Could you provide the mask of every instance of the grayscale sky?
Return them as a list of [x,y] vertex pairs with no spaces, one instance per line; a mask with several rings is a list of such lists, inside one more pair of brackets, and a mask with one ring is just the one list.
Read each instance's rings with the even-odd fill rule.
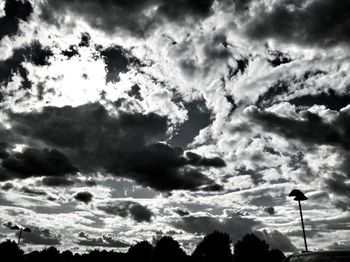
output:
[[189,253],[205,234],[218,230],[229,233],[234,243],[247,233],[255,233],[275,248],[290,252],[304,248],[297,203],[287,196],[295,188],[302,190],[310,200],[303,202],[305,223],[310,250],[350,248],[350,75],[350,2],[325,0],[136,0],[132,1],[60,0],[28,0],[0,1],[0,221],[0,241],[8,238],[15,239],[15,233],[2,224],[9,223],[32,227],[33,233],[23,233],[23,247],[27,250],[38,249],[50,245],[79,252],[94,248],[116,248],[123,251],[140,240],[154,241],[162,235],[172,235]]

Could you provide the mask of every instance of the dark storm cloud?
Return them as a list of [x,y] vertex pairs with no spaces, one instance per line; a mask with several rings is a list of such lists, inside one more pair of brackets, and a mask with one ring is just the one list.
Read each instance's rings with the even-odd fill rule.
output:
[[350,10],[350,2],[346,1],[338,1],[320,0],[308,1],[304,0],[296,1],[285,0],[281,1],[276,1],[270,6],[262,8],[253,16],[247,24],[245,29],[248,36],[255,39],[259,39],[263,40],[269,38],[274,38],[284,42],[292,42],[300,44],[315,45],[323,47],[327,47],[339,44],[350,44],[350,38],[349,32],[350,28],[350,22],[348,18]]
[[66,106],[61,108],[55,107],[44,107],[41,112],[19,113],[8,113],[13,126],[13,131],[26,137],[46,143],[51,147],[56,148],[65,153],[70,159],[81,171],[90,172],[105,171],[114,175],[133,179],[138,183],[162,191],[177,189],[197,190],[216,184],[197,169],[194,166],[219,166],[224,164],[217,158],[209,159],[201,158],[203,163],[193,163],[183,155],[182,148],[173,148],[166,144],[158,142],[166,139],[167,123],[167,118],[153,113],[144,114],[138,113],[127,113],[119,110],[116,116],[110,115],[104,107],[97,102],[76,107]]
[[26,1],[6,0],[4,8],[5,14],[5,16],[1,17],[0,20],[0,40],[6,35],[12,37],[10,36],[16,35],[19,29],[19,26],[20,20],[27,21],[28,18],[33,11],[32,4],[28,1]]
[[212,5],[215,0],[182,0],[178,1],[166,0],[149,0],[119,1],[113,0],[109,1],[81,0],[70,1],[66,0],[61,1],[49,0],[41,6],[42,12],[41,17],[48,22],[58,24],[60,17],[68,13],[72,13],[82,17],[93,27],[104,30],[108,34],[119,32],[122,30],[130,32],[134,35],[139,36],[145,36],[154,28],[164,20],[179,23],[184,23],[188,20],[195,21],[198,19],[204,18],[210,15],[212,11]]
[[227,78],[230,80],[239,73],[242,74],[243,74],[248,66],[249,62],[248,59],[242,58],[244,59],[237,59],[236,61],[236,65],[234,66],[228,66],[228,73]]
[[236,103],[236,102],[233,96],[231,95],[225,95],[225,97],[228,103],[230,103],[231,107],[230,111],[228,115],[229,116],[230,116],[234,113],[238,106]]
[[92,236],[86,232],[80,232],[77,237],[76,239],[76,243],[80,245],[89,246],[113,247],[127,247],[130,245],[117,239],[115,235],[113,234],[104,234],[100,237],[96,236]]
[[136,85],[133,85],[130,89],[127,94],[131,97],[133,97],[138,100],[142,101],[143,99],[140,92],[141,88],[140,89],[139,85],[135,84]]
[[90,35],[88,32],[85,32],[81,33],[81,40],[79,44],[79,47],[89,47],[90,45],[91,36]]
[[177,133],[172,137],[170,143],[174,146],[178,146],[184,148],[190,143],[192,142],[195,137],[199,134],[200,130],[206,127],[212,123],[212,112],[207,108],[205,100],[201,99],[202,100],[197,100],[189,102],[184,104],[186,111],[187,109],[188,118],[178,129]]
[[37,66],[41,66],[50,65],[48,60],[53,54],[49,47],[43,47],[39,41],[33,40],[30,44],[20,48],[13,50],[13,55],[6,59],[7,60],[0,61],[0,84],[5,84],[6,86],[8,82],[10,82],[12,77],[14,73],[18,73],[22,77],[22,81],[21,83],[23,88],[30,88],[32,85],[28,78],[28,70],[22,66],[22,62],[29,62]]
[[65,177],[46,177],[42,179],[42,183],[47,186],[69,186],[74,184],[74,182]]
[[186,210],[179,209],[175,209],[174,212],[181,216],[181,217],[184,216],[191,215],[189,214],[191,213]]
[[338,116],[330,123],[327,122],[317,115],[308,111],[303,112],[304,120],[298,120],[280,116],[271,112],[261,111],[255,109],[249,113],[251,117],[256,123],[261,125],[266,131],[276,133],[291,139],[297,139],[305,143],[312,144],[337,146],[346,150],[350,150],[350,130],[349,121],[350,115],[346,112],[340,112]]
[[141,62],[125,49],[120,46],[113,46],[105,49],[101,51],[101,55],[106,65],[105,67],[106,73],[106,83],[110,82],[115,83],[120,81],[120,73],[124,73],[128,71],[131,66],[138,67],[141,65]]
[[194,166],[204,166],[211,167],[209,166],[216,167],[222,167],[226,166],[224,160],[219,157],[209,158],[203,157],[195,153],[191,152],[186,152],[186,156],[188,159],[188,164],[190,164]]
[[76,45],[70,45],[68,49],[62,51],[61,53],[69,59],[73,57],[74,56],[78,56],[80,55],[78,49]]
[[2,177],[0,179],[5,180],[16,178],[20,178],[22,179],[35,176],[61,176],[67,174],[75,174],[78,170],[73,166],[71,164],[67,157],[62,153],[56,150],[50,150],[46,148],[42,149],[28,148],[21,152],[14,153],[3,160],[1,164],[2,169],[5,171],[5,175]]
[[78,192],[78,193],[74,195],[74,198],[79,201],[84,202],[86,204],[87,204],[92,201],[93,195],[89,192],[86,191],[82,192]]
[[310,107],[314,105],[324,105],[328,108],[332,110],[336,110],[338,111],[343,108],[350,104],[350,95],[346,94],[337,94],[334,89],[329,89],[328,92],[322,92],[318,94],[309,94],[297,97],[294,98],[289,100],[288,102],[294,105],[304,107]]
[[[321,70],[315,69],[317,70],[306,70],[303,74],[299,76],[295,75],[291,75],[287,78],[279,79],[268,88],[264,93],[260,94],[255,104],[259,108],[263,109],[282,102],[289,102],[298,106],[298,110],[313,106],[315,104],[320,105],[324,105],[331,109],[337,109],[342,107],[348,100],[348,96],[345,94],[337,94],[333,89],[329,89],[327,92],[316,90],[321,93],[319,93],[297,96],[294,95],[295,88],[290,88],[296,85],[301,88],[304,88],[306,81],[312,81],[323,75],[327,75],[327,72]],[[308,92],[310,90],[304,90]]]
[[259,96],[255,104],[258,108],[266,108],[272,106],[275,102],[276,104],[276,97],[280,95],[282,95],[288,93],[289,87],[289,83],[283,80],[279,80],[271,86],[269,87],[267,91],[260,95]]
[[14,186],[12,183],[8,182],[4,184],[1,186],[1,189],[6,191],[13,188]]
[[60,234],[46,228],[30,227],[32,231],[31,233],[23,232],[22,235],[21,242],[24,243],[32,244],[37,245],[60,245],[61,243],[61,238],[62,238]]
[[255,227],[259,225],[259,222],[251,219],[242,217],[238,214],[234,214],[229,218],[220,219],[212,217],[201,217],[187,216],[180,218],[182,219],[173,223],[175,227],[191,233],[207,234],[211,233],[215,231],[219,231],[228,233],[233,241],[241,239],[244,235],[248,233],[252,233]]
[[292,60],[288,55],[280,51],[276,50],[268,50],[268,55],[269,53],[268,59],[269,63],[274,67],[275,67],[279,66],[283,64],[290,63]]
[[281,155],[281,153],[277,151],[273,148],[269,146],[264,146],[264,152],[266,152],[272,155],[282,156]]
[[272,215],[274,215],[276,212],[274,208],[275,207],[267,207],[263,209],[265,210],[264,211],[269,214]]
[[150,222],[153,215],[152,211],[150,210],[146,207],[135,202],[129,201],[123,201],[121,202],[113,202],[107,203],[103,205],[98,206],[98,209],[102,210],[108,214],[117,215],[123,217],[129,217],[129,216],[133,219],[138,222]]

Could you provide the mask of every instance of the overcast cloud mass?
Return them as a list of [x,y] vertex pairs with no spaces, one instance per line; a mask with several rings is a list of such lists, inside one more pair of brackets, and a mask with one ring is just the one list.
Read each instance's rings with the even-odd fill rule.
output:
[[[183,245],[187,252],[191,252],[202,236],[216,230],[227,232],[234,243],[248,233],[254,233],[274,247],[289,253],[303,248],[297,203],[288,197],[290,190],[297,188],[303,191],[310,200],[303,202],[306,231],[310,249],[338,249],[349,245],[350,231],[350,76],[350,22],[349,18],[350,4],[346,1],[316,0],[281,1],[261,0],[138,0],[130,1],[60,0],[0,0],[0,222],[32,227],[32,234],[23,234],[23,247],[28,250],[53,245],[60,249],[73,249],[82,252],[90,248],[114,248],[123,251],[139,240],[153,241],[162,234],[171,235]],[[17,237],[7,226],[0,226],[0,241]]]

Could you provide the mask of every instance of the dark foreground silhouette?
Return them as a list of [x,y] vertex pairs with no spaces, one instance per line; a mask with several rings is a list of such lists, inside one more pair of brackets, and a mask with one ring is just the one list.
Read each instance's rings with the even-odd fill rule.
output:
[[229,234],[216,231],[204,237],[191,255],[187,255],[176,240],[169,236],[164,236],[159,239],[154,246],[146,241],[142,241],[130,247],[127,253],[122,253],[113,251],[99,250],[94,250],[84,254],[74,254],[70,251],[65,251],[61,252],[52,246],[40,251],[36,251],[26,254],[21,250],[15,242],[8,240],[0,244],[0,260],[4,262],[85,262],[95,261],[100,262],[197,262],[281,262],[285,257],[281,251],[277,250],[270,250],[268,244],[253,234],[246,234],[243,239],[234,244],[234,253],[231,252],[230,239]]

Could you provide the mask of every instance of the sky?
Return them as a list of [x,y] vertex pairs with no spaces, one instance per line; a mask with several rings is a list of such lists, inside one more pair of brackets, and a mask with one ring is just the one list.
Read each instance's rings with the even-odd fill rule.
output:
[[54,245],[59,249],[80,252],[96,248],[123,250],[143,239],[154,243],[161,235],[171,235],[189,254],[203,236],[215,230],[227,232],[234,243],[248,233],[255,233],[272,247],[288,252],[304,249],[298,206],[288,195],[292,189],[301,189],[309,199],[302,204],[309,250],[350,248],[350,76],[350,33],[350,2],[325,0],[140,0],[129,1],[61,0],[0,0],[0,241],[16,238],[16,233],[5,225],[16,225],[32,228],[32,233],[22,233],[22,247],[28,251]]

